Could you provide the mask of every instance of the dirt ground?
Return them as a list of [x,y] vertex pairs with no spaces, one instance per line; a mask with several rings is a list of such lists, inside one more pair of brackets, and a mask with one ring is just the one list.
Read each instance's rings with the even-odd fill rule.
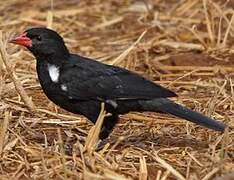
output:
[[[218,0],[214,1],[210,0],[131,0],[92,0],[88,1],[80,0],[59,1],[39,0],[8,0],[0,2],[0,26],[7,52],[6,60],[11,72],[7,71],[4,63],[0,57],[0,122],[1,126],[0,137],[0,179],[129,179],[151,180],[179,179],[204,180],[215,179],[219,180],[234,179],[234,89],[233,81],[234,75],[234,6],[233,1]],[[230,127],[224,134],[210,130],[169,115],[149,112],[141,113],[133,112],[121,117],[111,136],[106,141],[106,146],[92,153],[83,152],[85,141],[92,124],[84,117],[64,111],[49,101],[42,91],[37,78],[34,57],[25,49],[6,43],[13,36],[35,26],[44,26],[51,27],[62,35],[71,52],[94,58],[105,63],[124,67],[136,72],[153,81],[176,92],[179,97],[173,100],[225,123]],[[35,106],[37,110],[31,111],[16,89],[12,79],[13,72]]]

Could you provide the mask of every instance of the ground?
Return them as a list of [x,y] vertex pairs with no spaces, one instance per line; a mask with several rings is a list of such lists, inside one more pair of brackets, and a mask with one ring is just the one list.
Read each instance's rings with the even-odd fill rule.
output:
[[[234,169],[234,147],[233,114],[234,93],[233,89],[234,67],[234,14],[232,1],[216,0],[181,1],[151,0],[108,0],[104,1],[98,0],[83,1],[79,0],[60,1],[38,0],[9,0],[0,2],[0,26],[3,36],[3,41],[7,42],[10,38],[28,28],[36,26],[45,26],[53,28],[64,37],[67,45],[71,51],[86,56],[91,57],[108,64],[114,64],[134,71],[155,82],[176,92],[179,97],[172,99],[178,102],[227,124],[229,128],[224,134],[210,130],[169,115],[149,112],[141,113],[133,112],[123,116],[111,135],[106,141],[107,145],[92,153],[83,152],[85,140],[92,125],[84,117],[66,112],[49,101],[43,93],[39,84],[35,68],[35,61],[31,54],[24,49],[10,44],[5,44],[8,55],[6,55],[8,69],[0,59],[0,120],[1,125],[0,142],[0,179],[142,179],[181,179],[206,180],[215,178],[220,179],[228,179],[228,173],[232,180]],[[32,111],[29,106],[19,94],[20,90],[16,88],[12,77],[13,73],[26,92],[26,97],[30,98],[37,109]]]

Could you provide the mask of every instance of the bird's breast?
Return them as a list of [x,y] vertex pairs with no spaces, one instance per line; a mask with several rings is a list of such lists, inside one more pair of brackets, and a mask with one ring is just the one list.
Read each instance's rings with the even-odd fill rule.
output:
[[57,66],[52,64],[48,64],[47,67],[47,72],[49,73],[49,77],[52,82],[54,83],[58,83],[60,74],[60,68]]
[[57,98],[61,98],[67,90],[67,86],[65,84],[61,84],[59,81],[60,75],[60,68],[57,66],[52,64],[46,63],[38,63],[37,66],[37,71],[39,80],[41,85],[44,92],[50,100],[55,101],[56,101]]

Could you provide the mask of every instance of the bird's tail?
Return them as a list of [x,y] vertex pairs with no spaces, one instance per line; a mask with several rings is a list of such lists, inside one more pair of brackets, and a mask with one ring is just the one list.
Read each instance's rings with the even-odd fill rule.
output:
[[158,111],[171,114],[176,116],[187,120],[192,122],[203,126],[217,131],[224,131],[226,126],[226,125],[221,122],[217,121],[206,116],[202,114],[191,110],[185,107],[175,103],[172,101],[168,99],[164,98],[160,98],[151,100],[144,101],[140,101],[140,103],[144,111],[154,111],[158,112]]

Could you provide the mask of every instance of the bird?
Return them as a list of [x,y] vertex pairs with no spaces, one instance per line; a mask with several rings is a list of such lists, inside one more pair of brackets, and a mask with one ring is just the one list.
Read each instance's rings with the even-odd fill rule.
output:
[[70,53],[62,37],[54,30],[43,27],[34,27],[24,31],[23,33],[12,39],[8,42],[26,47],[34,56],[36,60],[36,68],[39,81],[43,91],[50,100],[62,108],[70,112],[83,115],[93,123],[95,123],[101,110],[101,104],[104,103],[106,112],[111,114],[105,118],[99,136],[100,141],[108,138],[119,119],[119,115],[126,114],[131,111],[140,112],[152,112],[167,113],[189,121],[213,130],[223,132],[227,126],[223,123],[208,117],[198,112],[192,110],[169,99],[171,97],[177,97],[176,93],[153,82],[134,72],[121,67],[105,64],[93,59],[76,54]]

